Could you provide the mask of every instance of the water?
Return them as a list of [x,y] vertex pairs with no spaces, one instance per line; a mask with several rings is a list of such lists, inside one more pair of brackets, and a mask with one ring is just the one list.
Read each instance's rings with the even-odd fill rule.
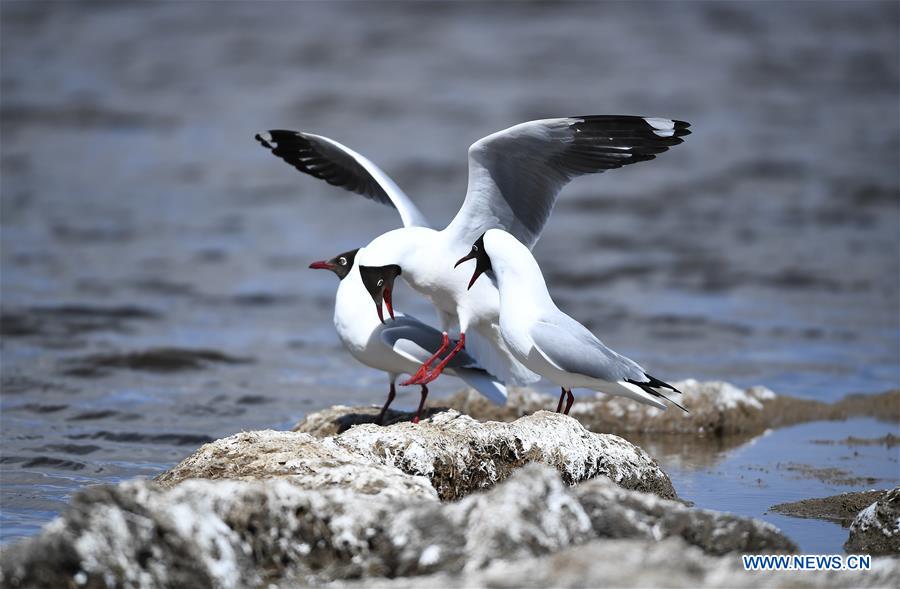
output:
[[[566,189],[536,250],[558,304],[591,326],[606,342],[666,378],[726,379],[741,385],[764,384],[781,393],[832,400],[851,392],[877,392],[899,386],[898,259],[898,6],[894,3],[779,3],[579,4],[537,3],[491,6],[471,4],[281,3],[54,4],[0,3],[0,134],[0,258],[2,262],[1,539],[32,534],[86,484],[155,475],[206,441],[244,429],[288,427],[307,412],[336,403],[381,403],[386,392],[385,377],[354,363],[341,351],[330,320],[335,278],[305,269],[309,262],[358,246],[397,224],[396,213],[298,174],[254,144],[253,133],[270,128],[298,128],[334,136],[383,165],[438,225],[452,217],[465,191],[466,147],[489,132],[532,118],[587,113],[633,113],[683,118],[693,123],[694,135],[656,161],[576,181]],[[395,293],[397,307],[427,318],[432,313],[408,288]],[[700,505],[737,510],[728,499],[697,495],[679,474],[675,484]],[[776,479],[773,495],[794,496],[796,488]],[[436,397],[458,388],[449,378],[436,384]],[[824,490],[807,480],[798,488],[813,497]],[[413,407],[418,395],[406,392],[397,405]],[[201,358],[180,350],[205,350]]]
[[836,523],[788,516],[768,511],[772,505],[817,497],[827,497],[843,493],[896,487],[900,482],[900,449],[883,445],[850,446],[839,444],[822,444],[823,440],[838,441],[850,436],[876,438],[900,432],[897,424],[880,422],[873,419],[853,419],[842,422],[815,422],[769,431],[748,440],[711,441],[707,439],[670,436],[661,439],[657,436],[629,437],[658,459],[664,471],[669,474],[680,497],[692,501],[698,506],[762,519],[775,525],[797,543],[803,553],[828,554],[841,553],[849,531]]

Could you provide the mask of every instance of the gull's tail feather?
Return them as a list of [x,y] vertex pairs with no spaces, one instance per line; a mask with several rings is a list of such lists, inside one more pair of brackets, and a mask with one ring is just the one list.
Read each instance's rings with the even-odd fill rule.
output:
[[454,368],[454,375],[476,390],[493,403],[501,406],[506,404],[508,395],[506,387],[495,379],[485,371],[480,369],[466,368]]

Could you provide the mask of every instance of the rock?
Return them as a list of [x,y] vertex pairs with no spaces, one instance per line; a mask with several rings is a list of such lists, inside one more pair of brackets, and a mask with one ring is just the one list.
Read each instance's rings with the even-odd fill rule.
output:
[[159,483],[170,486],[189,478],[254,480],[273,477],[287,477],[294,483],[309,489],[327,486],[349,487],[361,492],[433,497],[435,489],[441,500],[458,499],[476,490],[489,487],[506,478],[513,470],[531,462],[539,462],[555,467],[570,485],[600,475],[607,476],[626,488],[652,492],[669,499],[676,496],[669,478],[643,450],[616,436],[588,432],[575,420],[560,414],[539,412],[511,423],[479,422],[453,411],[443,411],[417,424],[401,422],[388,426],[360,425],[333,437],[317,439],[306,433],[266,431],[241,433],[206,445],[168,472],[156,478]]
[[[364,407],[352,407],[341,405],[336,405],[325,409],[307,414],[301,421],[294,425],[292,431],[307,433],[318,438],[330,437],[344,432],[356,425],[373,424],[378,424],[378,418],[381,408],[376,406]],[[390,409],[386,412],[383,425],[387,426],[402,422],[411,422],[416,412],[407,412]],[[445,406],[425,407],[420,417],[424,419],[448,410]]]
[[390,570],[377,566],[381,559],[355,558],[369,553],[369,529],[380,527],[396,509],[387,497],[362,495],[344,490],[313,491],[300,488],[286,480],[272,479],[262,482],[187,480],[170,490],[146,481],[93,487],[79,493],[62,517],[49,524],[39,536],[6,550],[1,561],[5,586],[54,587],[152,587],[233,588],[258,586],[272,578],[312,577],[325,579],[387,574]]
[[613,484],[606,478],[598,478],[578,485],[573,491],[590,518],[594,532],[598,537],[619,538],[644,538],[655,541],[663,537],[677,536],[711,554],[721,555],[732,552],[745,553],[797,553],[797,546],[775,527],[765,522],[714,511],[689,508],[678,502],[665,500],[651,494],[627,491]]
[[[673,408],[663,411],[620,397],[613,397],[599,393],[594,397],[579,397],[570,413],[591,431],[621,434],[628,433],[677,433],[728,436],[738,434],[756,434],[770,428],[820,420],[841,420],[856,416],[871,416],[900,422],[900,389],[874,395],[851,395],[833,404],[778,395],[763,387],[739,388],[722,381],[702,382],[690,379],[673,384],[684,393],[684,404],[691,412],[687,414]],[[493,405],[476,392],[468,388],[442,400],[435,400],[429,416],[446,409],[453,409],[479,420],[512,421],[540,410],[554,410],[558,397],[539,394],[529,389],[510,389],[506,406]],[[378,408],[336,407],[308,415],[293,429],[321,437],[340,433],[358,423],[374,423]],[[392,421],[409,420],[413,414],[394,412],[388,417]]]
[[453,500],[479,489],[490,487],[509,476],[512,471],[530,462],[539,462],[556,468],[569,485],[601,475],[607,476],[624,488],[647,491],[669,499],[676,496],[670,480],[653,459],[638,447],[617,436],[589,432],[576,420],[561,414],[541,411],[509,423],[477,421],[451,410],[436,414],[419,424],[397,423],[389,427],[370,425],[357,426],[327,440],[359,456],[399,468],[406,473],[428,477],[442,500]]
[[280,477],[299,487],[310,489],[339,488],[352,490],[365,494],[380,494],[392,497],[417,497],[436,500],[437,495],[427,478],[407,474],[394,467],[356,455],[328,441],[318,440],[307,434],[265,430],[240,433],[206,444],[176,466],[156,478],[157,482],[164,486],[173,486],[187,479],[197,478],[206,479],[257,480]]
[[885,554],[900,554],[900,487],[896,487],[886,493],[883,497],[860,512],[851,524],[849,537],[844,546],[845,550],[852,553]]
[[769,508],[772,511],[796,517],[819,519],[838,523],[845,527],[849,526],[859,513],[863,509],[881,498],[888,491],[866,491],[864,492],[850,492],[824,498],[814,498],[793,502],[775,505]]
[[[570,488],[552,468],[529,464],[492,489],[449,504],[411,496],[403,500],[342,489],[304,489],[281,477],[254,482],[221,480],[185,480],[170,489],[149,481],[126,482],[116,486],[95,486],[76,495],[70,507],[35,538],[4,549],[0,563],[3,586],[178,587],[251,587],[283,582],[285,586],[310,585],[338,579],[373,578],[417,576],[441,573],[447,578],[471,579],[497,571],[496,562],[512,562],[546,580],[548,575],[532,567],[535,557],[560,553],[560,564],[586,554],[608,573],[621,564],[614,557],[622,540],[597,541],[598,536],[644,539],[653,536],[654,542],[633,543],[638,555],[622,559],[626,563],[654,550],[680,564],[686,549],[699,562],[701,554],[679,541],[664,549],[655,547],[655,541],[673,535],[704,546],[697,538],[723,538],[737,529],[761,525],[719,514],[682,515],[690,510],[675,502],[618,488],[608,480]],[[776,544],[771,538],[763,542],[733,542],[733,550],[765,551]],[[635,506],[633,522],[626,515],[607,518],[598,512],[624,501],[620,514]],[[664,511],[677,510],[674,521],[667,521]]]
[[872,588],[893,587],[900,576],[900,563],[895,559],[874,560],[870,571],[744,571],[740,559],[732,555],[721,557],[711,556],[677,538],[669,538],[658,542],[643,540],[596,540],[530,560],[496,560],[483,569],[467,569],[460,573],[439,573],[425,576],[389,579],[343,580],[327,584],[328,589],[353,589],[376,586],[382,589],[416,589],[420,587],[440,587],[444,589],[466,589],[472,587],[490,587],[494,589],[543,588],[623,587],[742,588],[776,588],[795,589],[799,587],[836,588]]

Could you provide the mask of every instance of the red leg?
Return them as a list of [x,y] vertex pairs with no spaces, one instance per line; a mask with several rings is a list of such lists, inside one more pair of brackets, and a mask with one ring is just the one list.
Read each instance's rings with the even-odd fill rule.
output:
[[425,377],[417,381],[417,384],[421,384],[424,385],[433,381],[442,373],[443,369],[447,366],[451,359],[463,349],[465,345],[465,334],[461,332],[460,338],[457,344],[443,360]]
[[567,402],[565,410],[565,415],[569,415],[569,411],[572,406],[574,402],[574,396],[571,390],[567,390]]
[[561,388],[561,392],[556,410],[557,413],[560,413],[562,411],[563,401],[565,394],[565,388]]
[[421,384],[417,382],[426,376],[430,370],[433,362],[450,347],[450,341],[448,333],[444,332],[442,343],[438,350],[427,360],[422,364],[415,374],[405,381],[401,383],[401,386],[406,386],[414,384]]
[[412,421],[412,423],[418,424],[420,420],[420,415],[424,407],[427,395],[428,395],[428,389],[426,385],[421,385],[421,393],[420,402],[415,416]]
[[379,425],[383,425],[386,412],[388,408],[394,399],[396,394],[395,386],[392,381],[390,388],[388,396],[386,402],[380,412],[377,422]]

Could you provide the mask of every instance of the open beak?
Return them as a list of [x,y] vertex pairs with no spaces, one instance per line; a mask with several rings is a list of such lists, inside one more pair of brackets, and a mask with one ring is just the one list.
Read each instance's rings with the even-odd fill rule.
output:
[[322,269],[333,270],[334,266],[326,261],[317,261],[310,264],[309,267],[311,269]]
[[458,267],[462,263],[472,259],[474,259],[478,256],[475,252],[470,252],[470,253],[460,259],[455,263],[454,268]]
[[[392,288],[385,288],[383,292],[383,298],[384,302],[387,307],[391,319],[395,319],[392,304]],[[380,306],[378,311],[381,311]],[[384,322],[382,319],[382,323]]]
[[467,290],[470,290],[473,285],[484,271],[482,268],[476,267],[475,271],[472,276],[468,284]]
[[383,312],[381,304],[376,304],[376,308],[377,314],[381,323],[383,324],[385,323],[383,315]]

